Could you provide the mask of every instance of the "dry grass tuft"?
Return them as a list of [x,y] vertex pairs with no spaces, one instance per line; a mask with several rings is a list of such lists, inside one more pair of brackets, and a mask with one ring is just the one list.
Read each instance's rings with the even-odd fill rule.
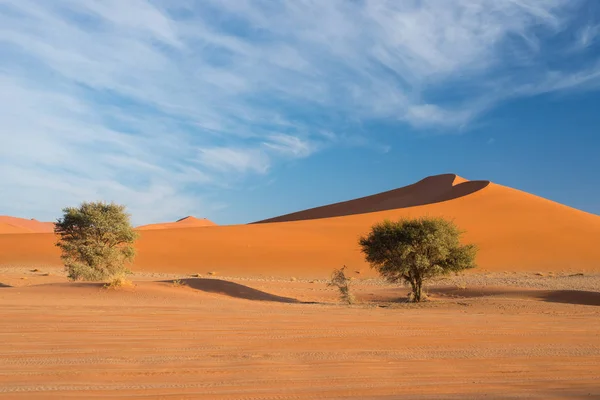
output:
[[185,286],[185,283],[180,279],[176,279],[172,281],[172,285],[175,287],[180,287]]
[[132,288],[135,286],[132,281],[128,280],[125,276],[118,276],[114,278],[111,281],[104,285],[104,288],[109,289],[114,289],[112,290],[127,288]]
[[339,291],[340,300],[349,305],[353,304],[357,301],[354,296],[350,290],[350,283],[352,278],[346,276],[345,271],[347,267],[344,265],[342,268],[334,270],[330,280],[327,284],[328,287],[337,287]]

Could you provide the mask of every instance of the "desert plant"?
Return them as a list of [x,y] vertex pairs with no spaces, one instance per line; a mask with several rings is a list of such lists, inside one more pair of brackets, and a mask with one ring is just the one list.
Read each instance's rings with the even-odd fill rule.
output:
[[331,276],[331,279],[327,282],[327,286],[334,286],[338,288],[341,300],[348,304],[352,304],[356,301],[354,297],[350,291],[350,278],[345,275],[346,266],[344,265],[342,268],[334,270]]
[[118,275],[112,278],[109,282],[104,285],[104,288],[109,289],[130,288],[134,286],[133,282],[127,279],[125,275],[124,274],[122,275]]
[[185,285],[185,283],[180,279],[175,279],[172,281],[172,285],[175,287],[180,287]]
[[56,244],[62,251],[61,257],[70,280],[77,280],[100,281],[120,277],[129,272],[125,264],[133,261],[135,254],[133,244],[138,236],[132,227],[124,206],[113,203],[95,202],[84,202],[78,207],[63,208],[63,217],[59,218],[55,226],[55,232],[59,237]]
[[475,267],[474,261],[477,249],[473,244],[461,245],[460,240],[461,233],[453,222],[440,218],[420,218],[418,219],[404,219],[394,222],[387,220],[373,226],[369,234],[360,238],[359,243],[367,261],[375,269],[387,280],[391,282],[405,282],[410,284],[412,291],[409,299],[415,302],[419,302],[423,299],[422,290],[423,282],[434,277]]

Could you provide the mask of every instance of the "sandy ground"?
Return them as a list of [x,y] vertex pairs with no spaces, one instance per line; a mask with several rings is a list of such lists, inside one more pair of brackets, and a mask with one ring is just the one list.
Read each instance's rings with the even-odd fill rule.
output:
[[374,279],[357,279],[352,283],[360,304],[350,306],[338,305],[335,291],[319,280],[205,276],[194,277],[172,274],[144,273],[134,275],[135,287],[111,291],[98,284],[68,283],[60,269],[48,268],[35,271],[28,267],[0,267],[0,339],[0,395],[1,399],[116,398],[213,399],[301,399],[494,398],[600,398],[600,274],[548,276],[532,274],[470,274],[439,282],[428,288],[432,301],[418,305],[400,303],[408,291]]

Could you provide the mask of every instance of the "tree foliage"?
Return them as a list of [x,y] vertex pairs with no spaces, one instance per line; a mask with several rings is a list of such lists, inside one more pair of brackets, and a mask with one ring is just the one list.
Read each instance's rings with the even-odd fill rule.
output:
[[374,268],[387,280],[391,282],[405,282],[411,285],[412,291],[411,295],[413,301],[418,302],[422,300],[422,288],[423,282],[433,277],[476,267],[474,263],[477,249],[473,244],[461,245],[460,240],[461,233],[453,222],[440,218],[420,218],[418,219],[404,219],[394,222],[388,220],[374,225],[368,235],[360,238],[359,243],[367,261]]
[[129,272],[125,264],[133,261],[135,254],[133,244],[138,236],[131,225],[129,215],[125,210],[125,206],[113,203],[95,202],[84,202],[78,207],[63,208],[63,217],[58,219],[54,231],[60,237],[56,244],[62,251],[61,257],[64,263],[69,279],[99,281],[111,279]]

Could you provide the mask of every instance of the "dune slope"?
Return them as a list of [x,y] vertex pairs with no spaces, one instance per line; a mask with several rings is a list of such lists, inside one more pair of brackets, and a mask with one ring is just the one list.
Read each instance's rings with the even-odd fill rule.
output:
[[[596,244],[600,233],[600,217],[571,208],[527,193],[488,182],[485,187],[466,195],[423,205],[329,218],[204,228],[185,228],[142,231],[138,246],[138,255],[134,269],[138,270],[186,273],[203,273],[213,271],[220,275],[252,275],[314,277],[327,277],[332,269],[345,264],[353,271],[361,270],[361,277],[373,275],[364,261],[357,244],[359,236],[365,234],[373,224],[386,218],[395,219],[403,217],[438,216],[453,219],[458,226],[465,231],[464,240],[477,244],[480,249],[477,261],[480,269],[492,271],[600,271],[600,247]],[[53,234],[13,235],[0,235],[0,264],[59,264],[58,253],[53,246]]]

